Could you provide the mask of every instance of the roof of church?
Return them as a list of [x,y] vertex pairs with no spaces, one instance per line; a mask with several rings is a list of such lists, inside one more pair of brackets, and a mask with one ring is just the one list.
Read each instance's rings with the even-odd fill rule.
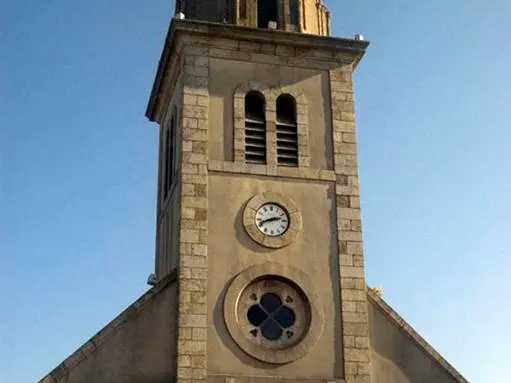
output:
[[382,297],[377,294],[373,289],[369,288],[367,291],[368,302],[372,304],[392,322],[397,327],[419,346],[427,354],[446,370],[454,378],[461,383],[465,382],[468,383],[468,380],[463,377],[448,361],[441,356],[439,352],[434,349],[425,339],[414,330],[412,326],[405,321],[401,316],[384,301]]
[[89,340],[67,358],[58,366],[41,380],[38,383],[52,383],[67,375],[65,374],[75,367],[96,351],[108,338],[116,333],[116,330],[149,305],[158,294],[168,286],[177,280],[177,268],[174,271],[160,281],[133,303]]

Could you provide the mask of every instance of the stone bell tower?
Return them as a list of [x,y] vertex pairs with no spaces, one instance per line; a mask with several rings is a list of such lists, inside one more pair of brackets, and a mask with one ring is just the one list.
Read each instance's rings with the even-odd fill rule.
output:
[[374,291],[365,287],[352,74],[369,44],[359,39],[330,38],[330,14],[320,0],[200,0],[178,1],[161,56],[146,115],[159,126],[160,134],[155,274],[149,279],[150,289],[42,379],[40,383],[141,383],[145,382],[212,383],[357,383],[468,382]]
[[176,271],[178,287],[176,338],[176,372],[178,381],[245,382],[281,381],[326,382],[370,382],[368,319],[363,257],[352,75],[368,44],[362,41],[330,37],[330,13],[320,0],[205,0],[176,2],[176,12],[186,15],[172,20],[146,115],[160,125],[160,152],[156,266],[158,281]]

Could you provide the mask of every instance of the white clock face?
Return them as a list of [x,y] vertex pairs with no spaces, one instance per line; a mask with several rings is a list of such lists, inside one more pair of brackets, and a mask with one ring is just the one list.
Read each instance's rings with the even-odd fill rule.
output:
[[256,213],[256,224],[259,230],[264,234],[268,236],[275,237],[279,236],[285,233],[289,227],[289,216],[287,212],[280,206],[276,204],[272,203],[266,203],[259,208]]

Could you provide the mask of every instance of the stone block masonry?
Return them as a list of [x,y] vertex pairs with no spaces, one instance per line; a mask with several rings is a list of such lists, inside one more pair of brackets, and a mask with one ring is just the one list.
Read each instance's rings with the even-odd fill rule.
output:
[[334,167],[336,175],[336,201],[338,245],[340,264],[340,276],[342,309],[344,369],[346,383],[371,383],[371,371],[368,316],[363,254],[357,154],[356,145],[352,75],[352,67],[347,67],[330,71],[330,83],[333,133]]
[[186,47],[184,51],[185,58],[183,88],[183,101],[181,118],[183,135],[181,159],[182,180],[181,195],[181,213],[179,265],[178,273],[179,289],[177,345],[177,359],[176,382],[205,382],[207,377],[206,355],[207,319],[206,305],[207,301],[207,238],[208,202],[208,137],[209,93],[208,89],[209,79],[209,62],[201,50],[193,47]]

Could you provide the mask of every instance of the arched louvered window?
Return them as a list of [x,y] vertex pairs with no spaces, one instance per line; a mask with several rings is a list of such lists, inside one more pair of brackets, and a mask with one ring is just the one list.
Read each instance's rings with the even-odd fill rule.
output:
[[170,126],[167,128],[165,136],[165,161],[163,177],[163,190],[164,200],[166,199],[174,182],[176,176],[177,164],[178,160],[177,133],[176,121],[177,119],[175,107],[173,113],[170,120]]
[[171,134],[170,133],[170,129],[167,129],[165,135],[164,156],[163,175],[162,173],[163,180],[162,184],[163,198],[164,202],[166,200],[168,193],[168,182],[169,184],[168,176],[169,178],[168,171],[171,160],[171,155],[169,155],[170,148],[169,146]]
[[276,127],[277,135],[277,160],[279,165],[288,166],[298,166],[298,137],[296,111],[296,101],[291,95],[285,94],[278,97],[277,102],[277,123]]
[[265,101],[264,97],[260,92],[254,91],[247,92],[245,99],[245,161],[251,163],[266,164],[266,129],[265,106]]

